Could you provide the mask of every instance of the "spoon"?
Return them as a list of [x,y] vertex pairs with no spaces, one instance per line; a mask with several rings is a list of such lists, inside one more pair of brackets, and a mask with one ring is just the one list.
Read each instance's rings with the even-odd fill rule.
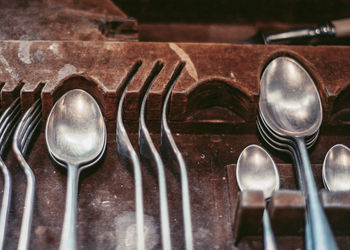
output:
[[79,173],[84,169],[91,165],[94,160],[100,157],[104,150],[106,138],[106,129],[102,113],[96,101],[86,92],[80,89],[74,89],[63,95],[55,104],[49,115],[46,126],[46,142],[50,153],[58,163],[63,162],[66,164],[68,176],[67,185],[66,202],[63,229],[61,235],[60,250],[77,249],[76,234],[76,216]]
[[322,172],[322,176],[323,182],[326,188],[331,191],[350,191],[350,181],[349,183],[350,175],[350,149],[342,144],[338,144],[330,148],[325,157],[323,164]]
[[292,147],[295,147],[296,153],[300,155],[300,170],[304,185],[304,189],[306,198],[306,213],[313,245],[314,249],[338,249],[334,237],[323,209],[319,198],[317,188],[314,180],[305,140],[305,138],[310,137],[318,131],[322,121],[322,107],[320,98],[316,87],[311,77],[301,65],[291,58],[285,57],[278,57],[270,62],[265,69],[261,78],[259,106],[260,114],[266,125],[276,134],[282,137],[289,138],[294,141]]
[[[273,160],[269,154],[261,147],[253,144],[245,148],[241,153],[238,159],[236,170],[236,177],[238,185],[241,191],[254,190],[259,190],[263,191],[264,197],[266,201],[271,198],[273,192],[279,189],[280,184],[278,171],[276,166]],[[264,239],[264,243],[265,249],[270,250],[277,249],[277,248],[269,217],[267,210],[265,208],[263,215]]]
[[[268,145],[274,149],[281,152],[286,153],[290,155],[292,159],[297,171],[296,171],[298,183],[303,192],[303,190],[305,186],[304,182],[304,178],[302,177],[302,173],[300,173],[300,157],[297,153],[294,148],[287,143],[285,144],[278,144],[276,145],[277,142],[273,141],[268,135],[268,133],[264,131],[264,126],[261,125],[260,120],[258,115],[257,123],[257,127],[259,132],[261,136]],[[305,249],[309,250],[313,249],[310,231],[310,226],[308,220],[306,220],[305,227]],[[315,142],[315,140],[313,140],[314,142],[308,146],[308,148],[313,146]]]

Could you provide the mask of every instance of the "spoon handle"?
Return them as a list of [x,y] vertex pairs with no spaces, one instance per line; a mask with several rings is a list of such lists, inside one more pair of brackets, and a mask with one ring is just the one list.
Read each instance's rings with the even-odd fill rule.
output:
[[306,214],[308,218],[305,219],[309,222],[308,228],[310,236],[312,240],[312,247],[317,250],[322,249],[329,250],[338,249],[337,245],[334,238],[333,234],[323,209],[318,195],[318,192],[313,175],[311,165],[309,158],[307,149],[305,143],[304,138],[295,138],[297,149],[300,153],[301,161],[301,170],[305,179],[305,190],[304,190],[306,198]]
[[[299,154],[296,153],[294,148],[290,146],[289,150],[294,164],[296,167],[297,176],[298,184],[304,195],[305,193],[305,179],[303,174],[301,171],[301,164],[302,164],[300,159]],[[307,250],[311,250],[313,249],[313,245],[311,235],[310,228],[310,224],[307,216],[306,215],[305,226],[305,249]]]
[[78,166],[67,164],[67,170],[68,178],[67,183],[66,200],[65,209],[64,222],[62,231],[61,235],[60,250],[73,250],[77,249],[76,237],[77,203],[78,185],[79,175],[79,171]]
[[274,235],[271,224],[269,216],[267,209],[264,209],[263,215],[264,241],[264,249],[267,250],[277,250],[277,247]]

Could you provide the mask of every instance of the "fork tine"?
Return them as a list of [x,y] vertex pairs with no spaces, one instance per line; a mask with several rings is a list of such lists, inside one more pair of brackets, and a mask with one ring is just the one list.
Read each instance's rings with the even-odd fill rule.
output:
[[20,104],[20,99],[18,98],[16,98],[11,104],[4,112],[1,116],[0,119],[0,128],[1,128],[4,121],[12,111],[14,107]]
[[24,153],[25,155],[25,151],[23,151],[24,146],[28,144],[27,141],[31,139],[33,132],[34,129],[33,128],[36,124],[37,120],[41,118],[41,107],[39,102],[38,102],[33,105],[34,108],[32,109],[31,107],[31,111],[33,112],[28,112],[28,115],[24,118],[22,119],[25,119],[24,125],[21,128],[21,132],[19,138],[18,137],[20,144],[20,149],[23,155]]
[[25,139],[24,144],[22,144],[21,149],[22,154],[25,155],[27,151],[27,149],[35,132],[36,132],[38,127],[41,123],[41,114],[42,113],[38,114],[31,124],[32,125],[30,129],[30,134],[29,132]]
[[40,105],[37,104],[40,104],[39,100],[33,104],[25,114],[23,117],[24,122],[20,124],[22,125],[21,126],[20,133],[18,139],[20,139],[21,145],[20,143],[20,148],[22,152],[23,142],[24,138],[28,137],[27,136],[26,133],[28,133],[30,129],[28,127],[32,122],[36,115],[41,112]]
[[8,119],[4,129],[0,137],[0,144],[1,142],[0,149],[0,156],[2,155],[7,145],[7,143],[12,134],[15,129],[19,119],[18,118],[20,117],[21,113],[20,107],[19,106],[11,116],[8,117],[11,119]]
[[[20,103],[16,101],[18,100],[16,99],[4,113],[1,117],[0,120],[0,137],[3,134],[6,127],[8,123],[8,122],[15,113],[17,111],[20,109]],[[1,139],[0,141],[1,143]]]

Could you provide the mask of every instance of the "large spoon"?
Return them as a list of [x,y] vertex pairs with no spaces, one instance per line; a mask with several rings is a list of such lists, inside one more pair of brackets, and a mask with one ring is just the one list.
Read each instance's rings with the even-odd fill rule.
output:
[[260,114],[268,127],[277,134],[282,137],[290,138],[295,142],[296,152],[300,154],[301,167],[300,171],[303,178],[304,178],[306,202],[306,211],[307,219],[310,224],[310,232],[314,249],[338,249],[334,237],[323,209],[318,195],[318,191],[314,180],[308,153],[305,142],[305,138],[315,134],[320,127],[322,120],[322,107],[320,98],[316,87],[311,77],[301,65],[291,58],[285,57],[278,57],[270,62],[264,71],[261,79],[259,104]]
[[337,144],[332,147],[327,153],[323,163],[322,174],[323,183],[328,190],[333,191],[350,191],[350,149],[342,144]]
[[60,250],[77,249],[76,234],[76,216],[79,173],[88,166],[93,161],[100,156],[105,147],[106,135],[106,129],[102,113],[97,103],[91,95],[84,91],[79,89],[75,89],[68,92],[59,99],[55,104],[49,115],[46,126],[46,141],[50,154],[54,156],[54,160],[67,163],[66,164],[68,174],[65,213],[60,245]]
[[[279,189],[280,184],[278,171],[276,166],[273,160],[269,154],[261,147],[253,144],[245,148],[241,153],[238,159],[236,170],[236,177],[238,185],[241,191],[254,190],[259,190],[263,191],[265,200],[271,198],[273,192]],[[269,250],[273,250],[277,249],[277,248],[269,217],[267,210],[265,208],[263,215],[264,241],[265,249]]]

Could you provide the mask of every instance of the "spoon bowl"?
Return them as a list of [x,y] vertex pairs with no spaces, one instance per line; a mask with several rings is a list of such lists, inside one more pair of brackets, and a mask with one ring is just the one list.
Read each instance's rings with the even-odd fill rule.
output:
[[280,184],[278,171],[276,166],[273,160],[269,154],[261,147],[253,144],[254,145],[250,145],[243,150],[238,159],[236,171],[236,175],[237,181],[239,187],[241,191],[252,190],[259,190],[263,191],[265,199],[270,198],[273,192],[279,189]]
[[322,120],[322,107],[319,94],[312,78],[302,66],[293,59],[286,57],[278,57],[269,63],[263,73],[261,78],[259,106],[260,112],[263,118],[272,130],[283,136],[304,137],[314,134],[320,127]]
[[337,144],[332,147],[327,153],[323,163],[322,174],[323,183],[328,190],[333,191],[350,191],[350,149],[342,144]]
[[103,116],[97,103],[90,94],[80,89],[75,89],[68,92],[57,101],[50,113],[46,127],[46,138],[48,149],[58,160],[74,165],[80,166],[95,159],[102,152],[105,142],[106,132],[106,128],[104,123]]

